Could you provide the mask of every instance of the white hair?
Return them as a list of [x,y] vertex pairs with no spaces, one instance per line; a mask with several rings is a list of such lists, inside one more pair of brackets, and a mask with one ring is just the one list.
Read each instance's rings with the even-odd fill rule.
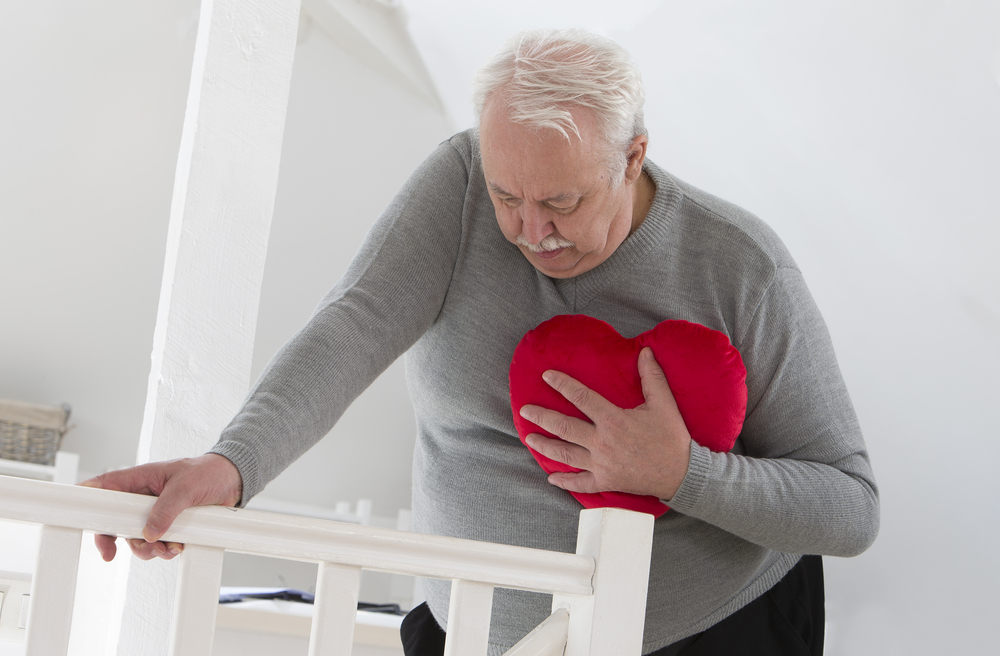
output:
[[497,94],[502,98],[509,120],[537,129],[546,128],[557,130],[568,140],[570,133],[582,138],[569,110],[575,107],[587,108],[593,111],[606,145],[609,172],[614,186],[620,184],[626,169],[628,147],[636,136],[647,134],[643,117],[644,92],[639,72],[623,48],[611,40],[584,30],[524,31],[514,37],[478,71],[473,81],[473,101],[477,126],[488,99]]

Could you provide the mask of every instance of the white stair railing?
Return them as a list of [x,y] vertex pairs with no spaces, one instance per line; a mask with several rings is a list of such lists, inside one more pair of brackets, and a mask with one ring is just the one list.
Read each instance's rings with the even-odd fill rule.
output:
[[[452,580],[452,591],[445,656],[485,656],[494,586],[553,594],[553,615],[507,653],[511,656],[640,656],[652,533],[652,516],[615,509],[582,510],[576,555],[247,510],[203,506],[183,512],[163,539],[185,543],[174,609],[169,653],[173,656],[211,656],[224,550],[319,562],[309,656],[350,656],[361,569]],[[67,654],[82,531],[139,538],[154,499],[147,496],[0,476],[0,518],[43,524],[39,555],[31,590],[31,612],[25,656],[61,656]]]

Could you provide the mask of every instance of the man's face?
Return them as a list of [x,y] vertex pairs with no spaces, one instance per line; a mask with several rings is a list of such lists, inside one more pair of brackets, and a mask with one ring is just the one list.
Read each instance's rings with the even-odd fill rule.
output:
[[589,110],[573,111],[574,119],[583,138],[582,142],[572,134],[569,141],[555,130],[533,130],[508,120],[500,103],[493,99],[486,104],[480,124],[480,142],[485,179],[495,209],[499,227],[507,239],[517,245],[534,268],[553,278],[569,278],[590,270],[606,260],[627,237],[633,226],[633,195],[645,150],[645,141],[643,136],[636,167],[631,158],[625,181],[612,189],[602,144]]

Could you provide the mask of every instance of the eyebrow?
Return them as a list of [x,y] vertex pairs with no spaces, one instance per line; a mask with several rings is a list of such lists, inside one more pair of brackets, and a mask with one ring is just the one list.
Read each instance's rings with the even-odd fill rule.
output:
[[489,186],[492,191],[497,194],[502,195],[513,197],[513,195],[503,189],[493,182],[489,182]]
[[[564,201],[569,200],[574,200],[580,197],[576,194],[570,193],[565,193],[549,198],[543,199],[539,202],[547,203]],[[492,181],[489,184],[490,189],[496,194],[513,198],[517,197],[505,190]]]

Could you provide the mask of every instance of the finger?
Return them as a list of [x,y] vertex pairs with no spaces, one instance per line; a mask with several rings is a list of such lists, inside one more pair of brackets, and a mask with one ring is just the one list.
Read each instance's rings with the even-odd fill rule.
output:
[[591,454],[586,448],[560,439],[552,439],[536,433],[532,433],[525,437],[526,443],[534,450],[547,458],[570,466],[579,469],[586,469],[591,462]]
[[555,486],[570,492],[587,493],[593,494],[603,491],[598,484],[595,477],[591,471],[582,471],[580,472],[557,472],[549,475],[548,482]]
[[585,445],[594,426],[586,421],[574,417],[570,417],[559,412],[533,405],[524,405],[519,412],[521,416],[553,435],[573,443]]
[[182,550],[175,548],[172,550],[168,545],[177,543],[165,543],[161,541],[151,542],[147,542],[142,539],[128,539],[129,546],[134,555],[142,560],[150,560],[156,558],[160,558],[164,560],[171,560],[179,554]]
[[600,415],[618,408],[603,397],[568,375],[554,370],[548,370],[542,374],[542,379],[595,423]]
[[167,550],[169,557],[172,558],[178,555],[182,552],[184,548],[184,544],[175,542],[165,542],[164,544]]
[[157,542],[147,542],[142,539],[127,539],[130,549],[136,556],[142,560],[150,560],[154,558],[160,558],[164,560],[170,560],[174,558],[183,551],[184,545],[180,543],[156,541]]
[[133,554],[141,560],[147,561],[156,558],[161,557],[168,552],[162,542],[147,542],[142,539],[130,539],[126,540]]
[[95,544],[102,558],[106,562],[111,562],[114,558],[117,552],[116,540],[115,536],[105,535],[95,535]]
[[647,403],[656,402],[664,403],[676,407],[676,402],[663,371],[657,362],[651,348],[645,347],[640,352],[638,360],[638,367],[644,399]]
[[139,494],[155,495],[159,493],[159,489],[162,485],[162,476],[149,476],[157,470],[150,468],[148,464],[119,470],[110,471],[79,483],[80,486],[119,491],[126,491]]

